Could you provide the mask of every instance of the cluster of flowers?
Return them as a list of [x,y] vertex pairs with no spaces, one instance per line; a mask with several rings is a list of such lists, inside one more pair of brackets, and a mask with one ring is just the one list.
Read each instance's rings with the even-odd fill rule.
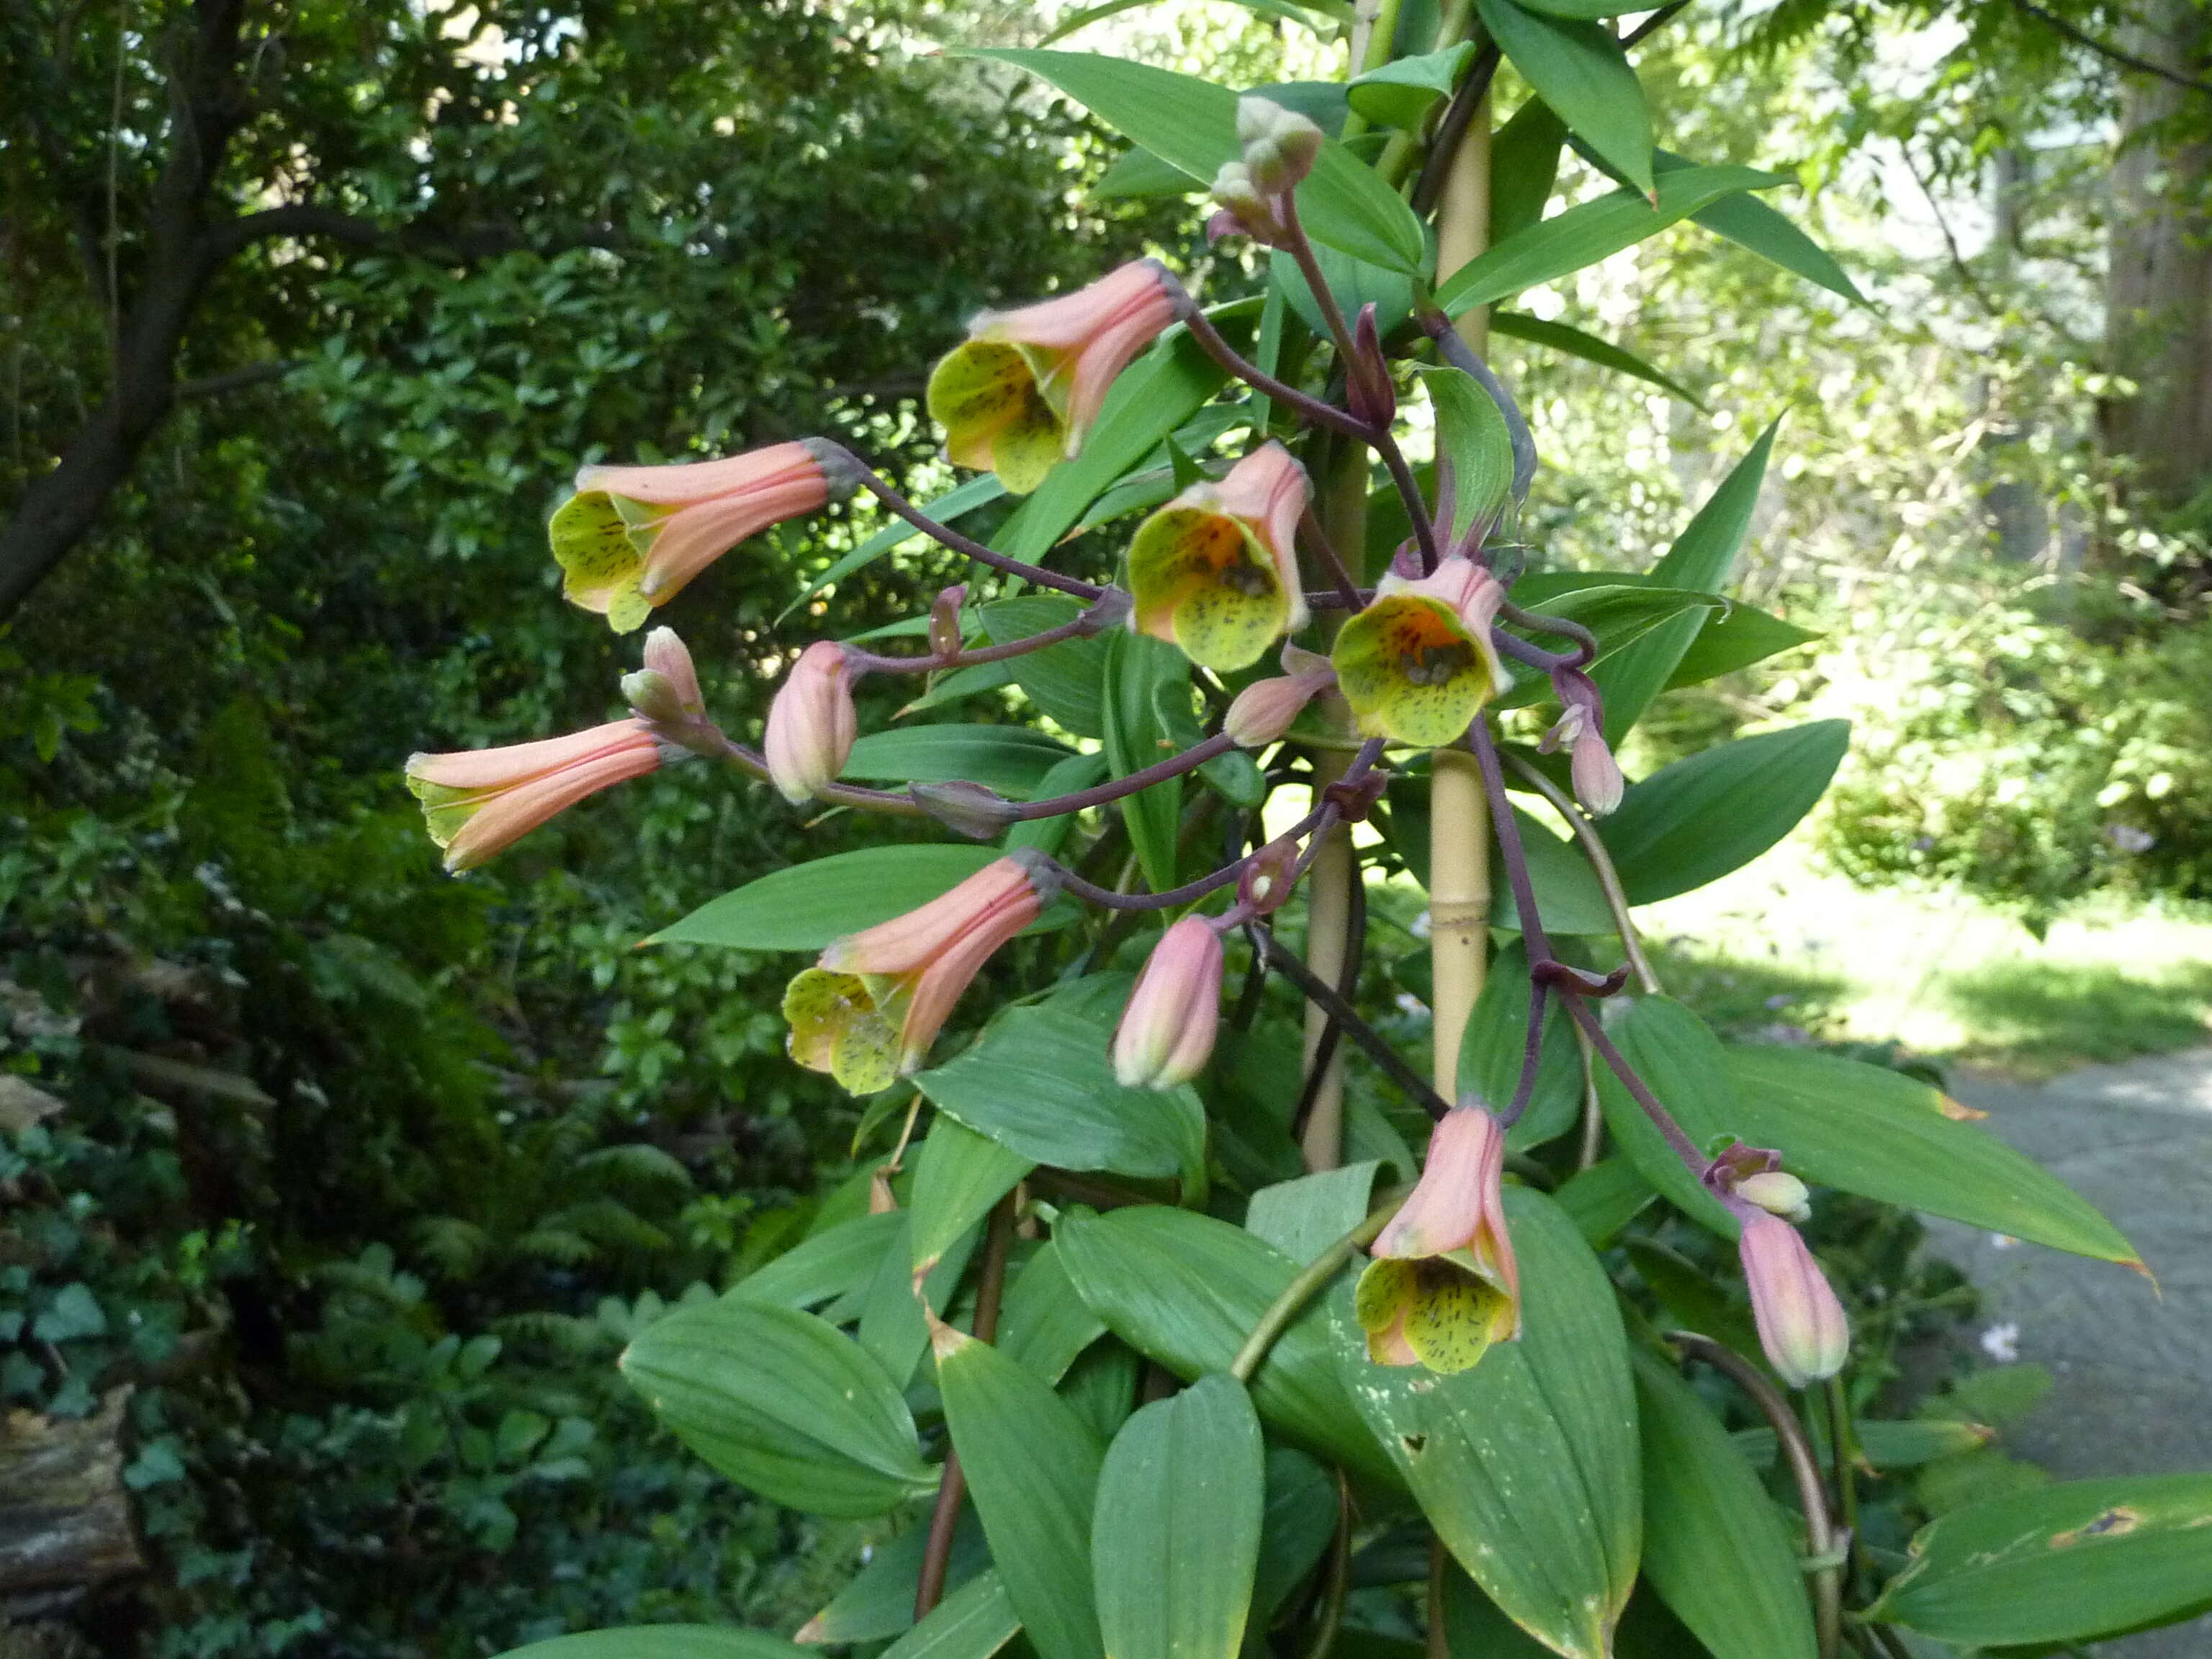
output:
[[[1568,746],[1577,799],[1593,814],[1612,811],[1623,793],[1583,650],[1553,655],[1499,628],[1500,615],[1565,636],[1572,627],[1514,611],[1485,556],[1481,520],[1440,545],[1425,503],[1405,489],[1417,535],[1370,590],[1358,586],[1319,528],[1304,470],[1279,441],[1265,441],[1219,477],[1194,483],[1145,520],[1128,546],[1122,587],[1099,586],[1008,558],[927,518],[842,445],[812,438],[707,463],[584,468],[549,526],[567,598],[629,633],[748,537],[865,489],[950,549],[1086,603],[1073,622],[1024,640],[970,648],[961,625],[964,585],[935,596],[926,653],[887,657],[828,640],[806,646],[774,699],[759,751],[732,739],[708,717],[689,652],[665,627],[647,635],[642,669],[622,682],[630,716],[565,738],[477,752],[416,755],[406,773],[450,870],[470,869],[594,791],[685,757],[719,758],[770,782],[787,799],[930,815],[977,839],[994,839],[1014,822],[1079,811],[1188,771],[1235,746],[1255,750],[1282,739],[1316,697],[1334,694],[1364,742],[1342,781],[1293,829],[1183,889],[1134,896],[1101,890],[1036,851],[1014,850],[920,909],[836,941],[791,982],[784,1002],[793,1059],[866,1094],[917,1071],[968,983],[1060,890],[1122,908],[1180,908],[1234,883],[1235,902],[1218,915],[1190,911],[1166,928],[1141,972],[1111,1043],[1115,1072],[1125,1087],[1176,1088],[1200,1073],[1215,1042],[1226,934],[1282,904],[1329,830],[1372,801],[1383,745],[1455,746],[1480,732],[1481,709],[1510,683],[1502,651],[1548,675],[1563,711],[1545,743]],[[880,791],[838,783],[857,736],[854,683],[872,672],[932,672],[1006,658],[1119,625],[1175,644],[1195,664],[1223,672],[1248,669],[1327,602],[1348,611],[1327,657],[1285,643],[1279,675],[1253,681],[1226,708],[1218,732],[1176,757],[1090,791],[1018,805],[972,781]],[[1014,311],[984,313],[933,374],[927,398],[956,464],[994,470],[1011,492],[1027,493],[1081,447],[1119,373],[1172,325],[1300,416],[1375,445],[1408,481],[1389,433],[1396,398],[1370,309],[1352,330],[1330,311],[1349,390],[1341,410],[1275,381],[1233,353],[1171,274],[1151,260],[1131,263],[1081,291]],[[1520,1330],[1518,1278],[1501,1203],[1504,1121],[1478,1102],[1444,1112],[1416,1191],[1377,1239],[1357,1304],[1376,1360],[1460,1370]],[[1708,1185],[1744,1222],[1743,1253],[1770,1358],[1793,1382],[1833,1373],[1846,1342],[1840,1310],[1784,1212],[1802,1204],[1803,1189],[1765,1163],[1698,1163]],[[1322,141],[1312,123],[1259,99],[1239,112],[1245,154],[1217,180],[1218,231],[1246,234],[1298,257],[1324,297],[1293,199]],[[1310,600],[1300,579],[1300,542],[1335,586]]]

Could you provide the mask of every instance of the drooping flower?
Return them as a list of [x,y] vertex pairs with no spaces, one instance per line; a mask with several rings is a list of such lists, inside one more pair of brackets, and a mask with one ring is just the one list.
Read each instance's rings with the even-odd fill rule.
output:
[[1794,1225],[1780,1216],[1746,1205],[1738,1212],[1743,1226],[1738,1244],[1761,1345],[1772,1368],[1790,1387],[1800,1389],[1837,1374],[1848,1358],[1850,1339],[1848,1320],[1830,1285]]
[[580,607],[605,615],[615,632],[631,632],[722,554],[772,525],[818,510],[852,488],[852,464],[842,450],[821,441],[803,439],[714,461],[662,465],[585,466],[577,474],[574,493],[555,513],[548,526],[553,553],[564,573],[563,594]]
[[1199,1075],[1212,1054],[1218,1027],[1224,953],[1219,933],[1206,917],[1188,915],[1170,926],[1154,948],[1139,975],[1114,1037],[1113,1054],[1116,1079],[1123,1086],[1171,1089]]
[[1625,794],[1626,782],[1604,734],[1602,698],[1595,683],[1579,669],[1554,670],[1553,681],[1562,704],[1562,714],[1538,744],[1540,752],[1551,753],[1564,746],[1570,750],[1570,775],[1576,798],[1590,816],[1603,817],[1618,809]]
[[1443,559],[1432,574],[1415,579],[1387,573],[1378,584],[1375,600],[1345,624],[1331,653],[1341,689],[1364,733],[1424,747],[1441,747],[1456,742],[1484,706],[1510,683],[1491,639],[1490,627],[1504,594],[1491,573],[1470,559],[1455,556]]
[[1134,599],[1133,624],[1139,632],[1177,644],[1194,662],[1224,672],[1243,668],[1258,659],[1271,641],[1304,625],[1308,613],[1296,562],[1294,537],[1308,497],[1307,476],[1285,447],[1272,441],[1237,463],[1220,483],[1195,483],[1146,520],[1133,540],[1128,556],[1129,585]]
[[1177,287],[1158,261],[1131,262],[1076,293],[1012,311],[981,313],[970,324],[969,340],[943,358],[932,374],[926,397],[930,415],[946,430],[948,456],[959,465],[995,471],[1009,491],[1022,495],[1035,489],[1055,463],[1076,454],[1120,371],[1173,321]]
[[633,716],[557,738],[477,750],[414,754],[405,768],[409,787],[422,804],[429,835],[445,852],[445,867],[456,872],[477,866],[577,801],[614,783],[656,770],[670,751],[647,720]]
[[1032,849],[1018,849],[996,860],[937,899],[899,917],[835,941],[787,988],[782,1010],[791,1027],[790,1053],[800,1065],[830,1074],[853,1094],[872,1093],[919,1069],[937,1033],[968,984],[994,951],[1034,921],[1055,885],[1052,866]]
[[1223,731],[1243,748],[1260,748],[1283,737],[1314,696],[1335,682],[1335,672],[1327,658],[1286,643],[1279,658],[1285,674],[1253,682],[1236,696],[1224,717]]
[[791,804],[806,803],[842,772],[857,734],[857,720],[848,655],[842,644],[819,640],[807,646],[774,699],[766,721],[763,748],[772,781]]
[[1412,1195],[1377,1237],[1355,1291],[1355,1308],[1372,1361],[1387,1364],[1420,1364],[1448,1373],[1474,1367],[1496,1341],[1515,1340],[1522,1331],[1517,1269],[1501,1200],[1505,1133],[1495,1117],[1481,1105],[1463,1105],[1445,1115],[1433,1130],[1425,1166]]

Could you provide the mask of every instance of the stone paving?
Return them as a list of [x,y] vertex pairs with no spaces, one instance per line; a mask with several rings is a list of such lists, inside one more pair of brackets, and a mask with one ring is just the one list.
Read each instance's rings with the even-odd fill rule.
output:
[[[2212,1048],[2081,1070],[2039,1086],[1958,1079],[1954,1092],[1989,1115],[1985,1127],[2072,1185],[2122,1228],[2157,1275],[2158,1288],[2129,1270],[1931,1220],[1937,1249],[1968,1273],[1986,1295],[1977,1328],[1996,1347],[2049,1368],[2055,1385],[2033,1413],[2007,1430],[2009,1449],[2064,1478],[2212,1470]],[[2186,1625],[2098,1645],[2100,1659],[2212,1659],[2212,1616]]]

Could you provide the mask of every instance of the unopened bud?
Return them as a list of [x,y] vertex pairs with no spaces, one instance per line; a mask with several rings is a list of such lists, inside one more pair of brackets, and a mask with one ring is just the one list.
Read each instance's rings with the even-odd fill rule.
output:
[[1239,882],[1238,898],[1240,905],[1249,907],[1255,914],[1270,915],[1291,896],[1297,854],[1293,845],[1278,840],[1261,848],[1253,856]]
[[764,738],[765,758],[776,788],[794,805],[810,799],[842,772],[857,734],[857,714],[851,693],[852,674],[843,646],[823,640],[805,648],[770,706]]
[[1224,952],[1219,936],[1207,918],[1189,915],[1169,927],[1145,964],[1114,1037],[1113,1055],[1117,1080],[1125,1087],[1173,1088],[1199,1075],[1211,1055],[1218,1027]]
[[908,793],[933,818],[978,842],[994,839],[1018,819],[1018,808],[1012,802],[982,785],[964,779],[942,782],[909,784]]
[[689,717],[677,690],[663,675],[647,668],[625,674],[620,681],[621,693],[635,714],[662,726],[680,724]]
[[1280,230],[1273,210],[1254,183],[1249,169],[1241,161],[1231,161],[1220,167],[1212,187],[1212,194],[1221,210],[1214,220],[1227,219],[1217,229],[1213,222],[1209,221],[1209,234],[1214,237],[1240,233],[1263,242],[1272,243]]
[[933,654],[945,659],[957,655],[965,641],[959,616],[965,604],[969,588],[963,582],[941,590],[934,601],[929,616],[928,639]]
[[1738,1196],[1766,1212],[1800,1224],[1810,1219],[1809,1192],[1801,1179],[1776,1170],[1751,1175],[1738,1181],[1734,1189]]
[[[1286,674],[1255,682],[1237,695],[1224,717],[1223,729],[1241,748],[1258,748],[1283,738],[1313,696],[1335,681],[1335,672],[1327,659],[1294,647],[1286,647],[1282,658]],[[1302,660],[1294,666],[1292,653]]]
[[1293,189],[1311,171],[1324,137],[1321,128],[1304,116],[1265,98],[1248,95],[1238,101],[1237,133],[1251,180],[1261,196],[1275,196]]
[[1363,307],[1354,329],[1354,361],[1348,366],[1347,387],[1352,412],[1373,425],[1387,428],[1395,416],[1396,392],[1380,343],[1376,304],[1370,302]]
[[1739,1247],[1762,1347],[1775,1370],[1790,1387],[1799,1389],[1838,1374],[1849,1357],[1850,1335],[1847,1318],[1831,1286],[1794,1226],[1784,1218],[1762,1212],[1744,1218]]
[[1577,799],[1592,817],[1606,817],[1619,808],[1625,795],[1626,781],[1601,729],[1595,722],[1587,724],[1573,741],[1570,764],[1571,780]]

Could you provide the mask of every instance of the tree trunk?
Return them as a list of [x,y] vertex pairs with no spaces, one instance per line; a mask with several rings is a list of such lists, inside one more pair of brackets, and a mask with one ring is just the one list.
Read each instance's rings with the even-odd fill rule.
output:
[[133,1528],[130,1498],[122,1479],[124,1455],[119,1438],[128,1389],[110,1392],[98,1413],[85,1419],[46,1417],[27,1411],[12,1411],[0,1425],[0,1611],[20,1597],[88,1588],[145,1569]]
[[[2212,143],[2203,139],[2202,94],[2152,76],[2124,72],[2109,243],[2107,351],[2109,367],[2137,387],[2132,395],[2110,399],[2102,410],[2106,449],[2132,465],[2131,489],[2145,502],[2179,506],[2212,483],[2212,213],[2207,213],[2207,191],[2212,187]],[[2137,56],[2191,78],[2203,78],[2212,40],[2212,20],[2191,0],[2148,0],[2126,44]]]

